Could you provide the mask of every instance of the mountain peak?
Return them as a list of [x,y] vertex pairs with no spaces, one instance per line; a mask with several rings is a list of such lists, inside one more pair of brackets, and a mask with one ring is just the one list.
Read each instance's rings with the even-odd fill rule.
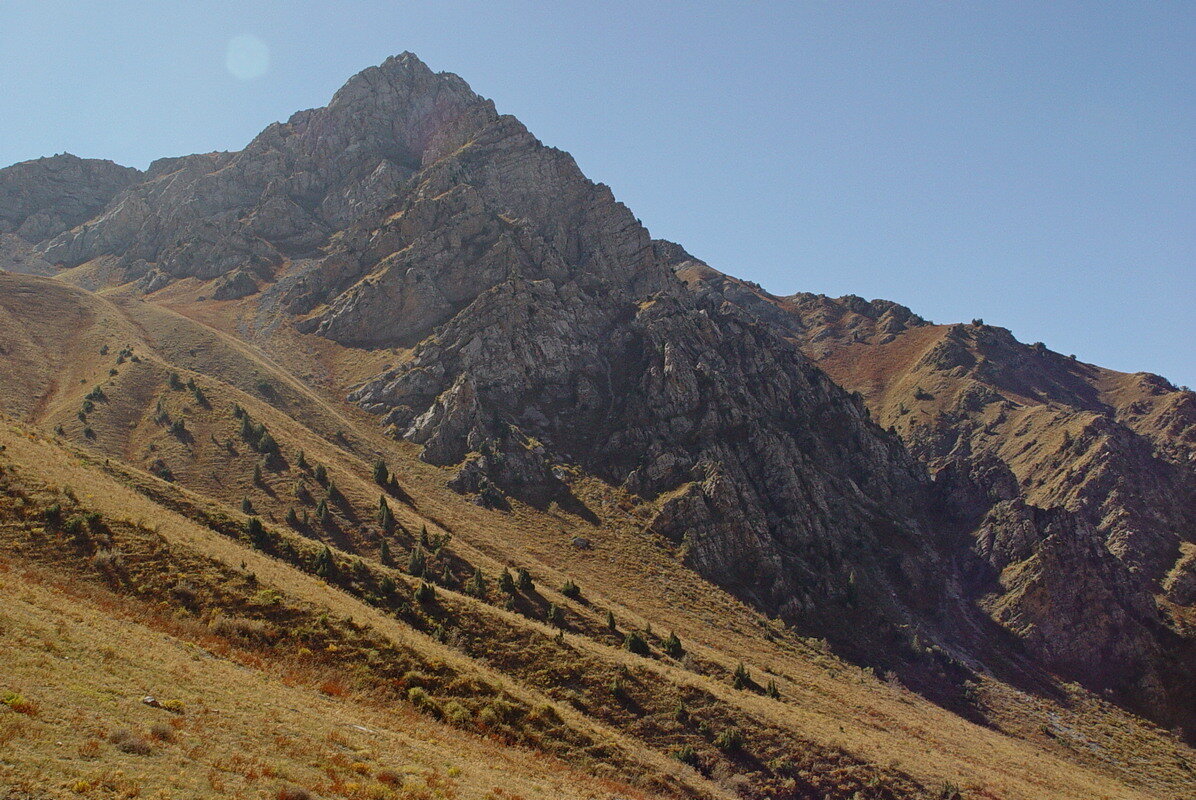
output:
[[334,95],[326,109],[331,112],[347,108],[356,108],[364,104],[396,112],[415,112],[442,111],[445,107],[482,106],[494,113],[492,103],[473,92],[467,83],[457,75],[449,72],[434,72],[414,54],[406,51],[401,54],[389,57],[380,64],[366,68],[349,79]]

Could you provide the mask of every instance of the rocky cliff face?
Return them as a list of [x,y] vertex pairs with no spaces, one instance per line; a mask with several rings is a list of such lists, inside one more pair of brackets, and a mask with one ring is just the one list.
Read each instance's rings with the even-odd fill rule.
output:
[[68,230],[92,218],[118,193],[138,180],[141,174],[138,170],[117,165],[110,161],[83,159],[67,154],[20,163],[0,170],[0,234],[12,234],[28,242],[39,242]]
[[174,277],[214,278],[241,268],[268,273],[290,256],[311,253],[334,232],[393,196],[420,167],[459,147],[471,133],[496,116],[492,104],[477,96],[456,76],[437,75],[408,53],[359,74],[346,84],[325,108],[297,113],[286,122],[271,125],[242,151],[159,160],[152,165],[141,182],[113,198],[94,220],[79,228],[66,231],[44,245],[45,257],[69,267],[103,256],[119,256],[133,275],[154,269]]
[[[781,299],[712,270],[675,245],[655,241],[607,187],[587,181],[569,155],[546,146],[453,75],[434,73],[408,53],[355,76],[328,104],[269,127],[242,151],[159,160],[143,175],[75,165],[81,189],[26,197],[27,172],[0,172],[0,224],[31,240],[36,267],[102,263],[102,274],[152,293],[183,277],[208,283],[212,299],[243,302],[245,335],[287,319],[302,332],[351,348],[394,350],[395,365],[344,391],[392,432],[421,446],[424,460],[451,467],[450,486],[496,509],[521,501],[590,516],[569,486],[580,473],[623,487],[650,510],[645,535],[658,535],[705,576],[870,662],[895,669],[925,690],[960,678],[970,643],[942,621],[947,609],[988,616],[1012,632],[1039,661],[1127,699],[1161,719],[1192,666],[1168,664],[1176,629],[1158,624],[1154,592],[1165,579],[1172,598],[1189,595],[1191,569],[1175,564],[1184,543],[1192,543],[1194,418],[1191,396],[1144,377],[1140,385],[1016,341],[987,326],[933,326],[899,304],[801,295]],[[929,651],[908,646],[915,638],[939,642]],[[1087,668],[1099,654],[1119,667]]]
[[843,387],[860,393],[877,422],[895,432],[934,476],[943,509],[968,536],[958,559],[969,577],[968,588],[982,608],[1054,669],[1131,701],[1164,721],[1190,723],[1191,713],[1174,700],[1190,692],[1196,672],[1191,659],[1192,611],[1184,593],[1189,566],[1183,556],[1196,538],[1195,396],[1151,375],[1114,373],[1015,339],[1007,330],[982,324],[936,326],[891,302],[802,294],[778,298],[690,259],[673,262],[678,275],[696,294],[724,296],[762,324],[793,340]]

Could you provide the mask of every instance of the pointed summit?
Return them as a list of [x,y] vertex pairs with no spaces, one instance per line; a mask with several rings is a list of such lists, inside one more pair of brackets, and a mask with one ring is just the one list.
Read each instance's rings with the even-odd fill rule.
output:
[[[388,58],[380,65],[367,68],[349,79],[335,94],[327,107],[316,112],[303,112],[326,122],[329,117],[356,138],[376,136],[390,136],[412,156],[426,163],[425,150],[433,149],[433,158],[462,144],[461,133],[472,133],[495,119],[497,115],[492,102],[474,93],[464,80],[452,73],[435,73],[413,53],[405,52]],[[290,120],[292,124],[305,117],[297,115]]]
[[[336,93],[328,106],[295,113],[287,122],[271,124],[240,152],[209,157],[189,157],[157,161],[145,180],[112,199],[107,208],[84,228],[68,230],[44,245],[46,259],[69,267],[103,256],[120,256],[129,280],[151,272],[210,279],[241,269],[268,271],[289,257],[312,254],[332,231],[341,229],[393,197],[407,180],[424,166],[459,148],[498,118],[492,103],[474,93],[459,76],[433,72],[413,54],[403,53],[355,75]],[[71,225],[61,225],[49,235],[58,234]]]

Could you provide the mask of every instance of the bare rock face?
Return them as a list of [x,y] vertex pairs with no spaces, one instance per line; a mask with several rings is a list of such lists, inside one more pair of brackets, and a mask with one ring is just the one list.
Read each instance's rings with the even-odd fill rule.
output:
[[[665,290],[643,297],[618,284],[586,291],[603,274],[587,273],[583,282],[564,271],[558,281],[511,279],[484,292],[418,346],[408,363],[363,385],[351,397],[384,418],[400,435],[425,445],[424,457],[434,463],[457,464],[470,453],[483,453],[464,466],[458,488],[477,487],[481,471],[492,485],[532,503],[560,497],[565,487],[555,476],[553,465],[576,465],[649,499],[664,498],[650,529],[685,546],[691,565],[750,600],[794,618],[809,619],[847,598],[852,573],[873,575],[876,590],[892,581],[923,583],[930,552],[915,504],[928,493],[928,480],[894,440],[868,423],[863,409],[809,364],[795,346],[754,325],[733,307],[710,307],[687,293],[657,264]],[[889,570],[904,552],[913,555],[918,568]],[[893,604],[879,598],[877,609]]]
[[932,471],[942,517],[967,535],[973,554],[955,556],[966,564],[974,554],[986,565],[985,577],[969,584],[982,608],[1051,668],[1121,699],[1159,720],[1191,726],[1193,713],[1176,699],[1190,694],[1196,683],[1190,628],[1181,620],[1192,613],[1160,614],[1161,600],[1191,607],[1193,595],[1187,590],[1190,561],[1180,558],[1196,541],[1196,461],[1193,457],[1194,396],[1155,376],[1117,374],[1015,339],[1009,331],[982,324],[935,326],[891,302],[807,295],[777,297],[699,264],[680,262],[677,273],[699,295],[717,294],[746,309],[758,322],[794,340],[843,386],[860,392],[875,419],[901,436],[908,449]]
[[249,272],[241,269],[221,277],[217,282],[212,296],[213,300],[229,300],[238,299],[252,294],[258,291],[257,283]]
[[0,170],[0,234],[14,234],[29,243],[39,242],[71,229],[93,217],[118,193],[138,180],[141,174],[138,170],[120,166],[110,161],[84,159],[68,154],[23,162]]
[[102,213],[83,228],[61,234],[44,246],[46,259],[71,266],[106,254],[141,260],[174,277],[214,278],[239,268],[271,269],[290,256],[313,252],[329,235],[391,198],[414,172],[460,146],[472,132],[496,118],[492,104],[476,95],[456,76],[434,74],[414,56],[404,54],[363,72],[346,84],[326,108],[296,113],[287,122],[271,125],[242,151],[163,160],[152,165],[145,180],[112,199]]
[[1186,687],[1166,668],[1162,642],[1166,637],[1153,596],[1108,549],[1100,532],[1081,519],[1058,509],[1045,511],[1016,500],[999,504],[990,511],[977,531],[976,551],[993,568],[999,589],[983,599],[993,618],[1021,639],[1043,662],[1062,674],[1083,675],[1089,688],[1128,696],[1134,706],[1148,710],[1154,718],[1173,724],[1184,721],[1186,714],[1171,707],[1170,698],[1181,696]]

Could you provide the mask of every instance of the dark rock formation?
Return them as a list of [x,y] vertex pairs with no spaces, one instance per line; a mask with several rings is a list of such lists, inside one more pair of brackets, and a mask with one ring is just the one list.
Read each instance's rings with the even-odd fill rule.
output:
[[118,193],[139,179],[142,175],[138,170],[120,166],[110,161],[77,158],[69,153],[20,163],[0,170],[0,234],[11,233],[28,242],[39,242],[69,230],[92,218]]

